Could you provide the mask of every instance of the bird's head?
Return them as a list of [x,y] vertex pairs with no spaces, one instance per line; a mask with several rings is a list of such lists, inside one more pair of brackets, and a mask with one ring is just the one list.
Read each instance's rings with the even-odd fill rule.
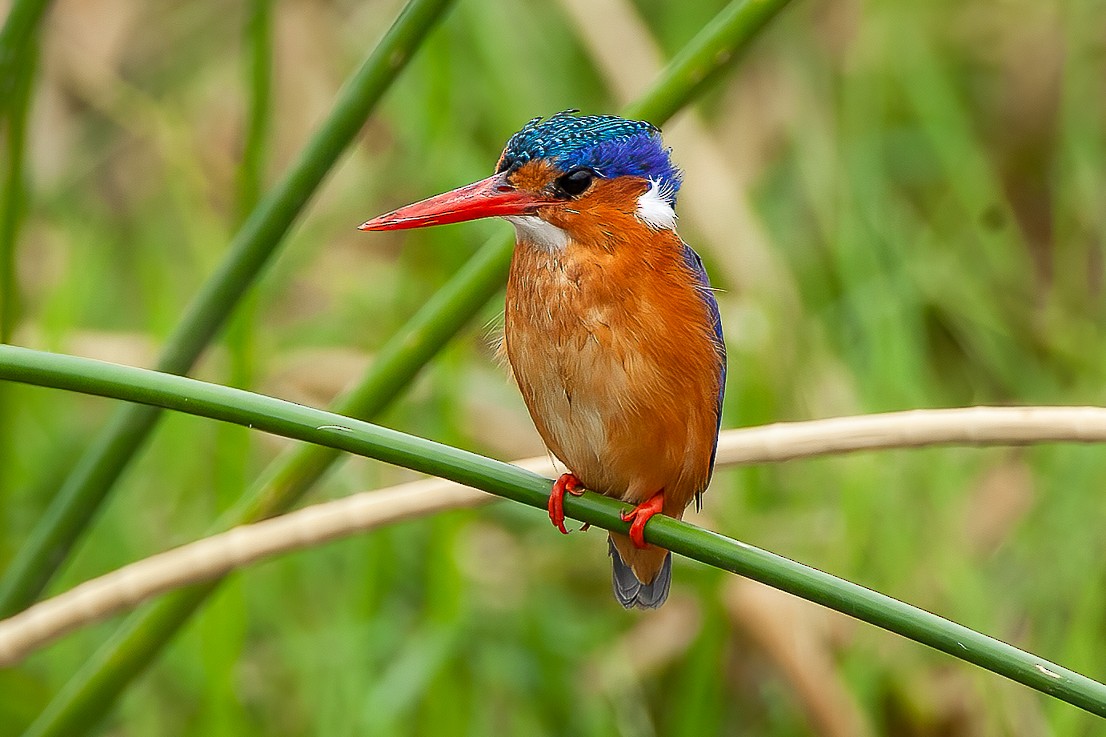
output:
[[466,221],[488,217],[503,217],[515,225],[520,240],[551,251],[565,247],[570,242],[588,242],[613,238],[613,233],[631,227],[674,230],[676,219],[674,210],[681,175],[670,159],[670,151],[663,146],[659,130],[649,123],[609,115],[579,116],[568,110],[545,119],[535,118],[511,137],[501,155],[494,176],[376,217],[360,226],[361,230],[395,230]]

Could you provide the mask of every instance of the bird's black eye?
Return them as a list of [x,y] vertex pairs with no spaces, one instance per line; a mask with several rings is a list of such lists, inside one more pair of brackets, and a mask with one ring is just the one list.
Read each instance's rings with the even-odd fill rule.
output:
[[574,197],[583,193],[590,187],[595,176],[595,172],[588,168],[580,167],[571,170],[555,180],[555,187],[558,191],[568,197]]

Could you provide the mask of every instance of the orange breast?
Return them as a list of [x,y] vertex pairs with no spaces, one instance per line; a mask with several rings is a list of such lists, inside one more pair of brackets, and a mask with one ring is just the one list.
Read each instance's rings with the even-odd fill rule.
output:
[[666,497],[665,513],[676,517],[707,482],[716,433],[720,367],[707,309],[683,259],[681,243],[672,232],[650,232],[649,244],[626,243],[609,250],[572,244],[555,254],[521,243],[512,261],[505,312],[505,343],[508,360],[537,429],[552,452],[590,489],[637,504],[663,489]]

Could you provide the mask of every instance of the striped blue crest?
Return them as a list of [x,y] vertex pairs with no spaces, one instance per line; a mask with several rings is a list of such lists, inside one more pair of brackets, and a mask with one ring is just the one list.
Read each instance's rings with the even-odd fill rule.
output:
[[496,171],[508,171],[534,160],[548,160],[563,171],[585,166],[605,178],[632,176],[655,181],[673,206],[680,183],[680,171],[670,160],[670,149],[664,148],[659,129],[647,122],[631,120],[612,115],[581,116],[571,110],[558,113],[546,119],[538,117],[531,120],[508,140]]

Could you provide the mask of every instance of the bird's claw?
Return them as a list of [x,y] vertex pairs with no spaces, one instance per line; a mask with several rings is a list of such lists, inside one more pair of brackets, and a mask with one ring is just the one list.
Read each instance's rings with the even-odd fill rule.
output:
[[574,474],[567,473],[560,476],[553,485],[548,504],[548,513],[552,524],[560,530],[562,534],[569,534],[564,523],[565,519],[563,503],[565,492],[577,496],[583,495],[585,491],[581,482]]
[[652,516],[662,512],[664,501],[663,492],[659,492],[647,500],[628,511],[620,511],[620,517],[623,522],[631,522],[629,536],[633,544],[640,549],[644,549],[649,546],[644,539],[644,529],[646,524]]

